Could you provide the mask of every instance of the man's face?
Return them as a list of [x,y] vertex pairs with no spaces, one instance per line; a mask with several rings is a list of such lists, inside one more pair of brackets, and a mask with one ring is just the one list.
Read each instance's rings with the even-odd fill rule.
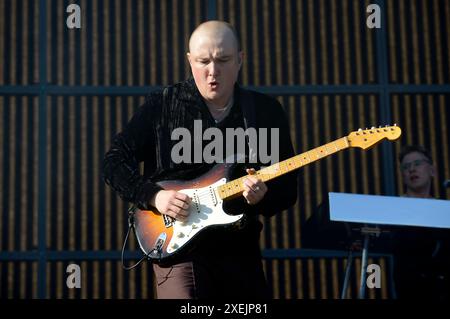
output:
[[431,181],[431,180],[434,175],[434,167],[429,161],[422,153],[418,152],[413,152],[406,155],[403,159],[401,163],[401,168],[403,180],[407,188],[416,191],[420,190],[427,186]]
[[188,58],[196,85],[204,99],[209,103],[217,107],[224,107],[229,100],[233,93],[234,85],[237,79],[242,59],[242,52],[237,52],[236,44],[231,32],[214,33],[208,32],[204,32],[196,36],[191,46],[188,54]]

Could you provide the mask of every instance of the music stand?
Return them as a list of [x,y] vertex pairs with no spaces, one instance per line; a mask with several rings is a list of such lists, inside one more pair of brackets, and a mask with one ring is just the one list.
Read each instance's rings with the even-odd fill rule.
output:
[[[370,237],[379,236],[381,232],[380,225],[395,225],[425,227],[444,228],[450,228],[450,201],[443,200],[425,199],[401,197],[337,193],[329,192],[330,214],[330,220],[365,225],[355,230],[359,230],[364,239],[363,244],[361,268],[361,280],[358,298],[362,299],[365,298],[366,270],[367,266],[369,243]],[[353,260],[352,251],[350,250],[341,297],[344,297],[347,290],[351,266]]]

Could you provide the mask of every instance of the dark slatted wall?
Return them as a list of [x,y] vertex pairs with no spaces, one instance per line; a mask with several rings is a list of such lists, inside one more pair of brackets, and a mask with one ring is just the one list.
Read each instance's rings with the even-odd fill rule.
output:
[[[277,97],[288,113],[295,150],[302,152],[343,136],[359,128],[396,123],[404,129],[402,139],[395,143],[385,142],[370,150],[349,149],[301,169],[299,176],[299,200],[293,208],[271,219],[262,219],[265,226],[261,240],[265,253],[264,267],[275,298],[340,298],[346,262],[345,251],[328,254],[303,248],[302,227],[330,191],[372,194],[403,194],[396,156],[404,144],[418,143],[427,146],[435,159],[439,178],[433,184],[434,195],[447,199],[450,193],[442,188],[442,180],[450,177],[449,134],[450,102],[450,0],[377,0],[273,0],[170,0],[164,1],[126,0],[0,0],[0,298],[152,298],[152,273],[145,263],[129,273],[121,269],[120,251],[127,228],[126,205],[102,183],[100,175],[101,161],[114,133],[120,130],[149,91],[189,77],[189,69],[185,54],[189,35],[200,22],[212,18],[224,19],[235,25],[240,35],[245,58],[240,78],[242,84]],[[368,298],[391,298],[390,257],[374,256],[368,262],[381,264],[382,289],[368,289]],[[377,31],[366,27],[366,7],[371,3],[381,4],[383,28]],[[81,6],[81,29],[68,30],[66,8],[72,2]],[[68,289],[66,268],[71,262],[81,266],[81,289]],[[132,236],[126,253],[127,263],[134,263],[140,256]],[[355,298],[358,292],[359,271],[353,271],[347,296]],[[354,270],[361,265],[357,257]]]

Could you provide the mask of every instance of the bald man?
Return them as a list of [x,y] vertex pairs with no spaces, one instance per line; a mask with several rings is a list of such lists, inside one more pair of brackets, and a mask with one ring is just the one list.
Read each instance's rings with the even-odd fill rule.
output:
[[[114,137],[110,150],[106,153],[103,164],[104,181],[124,200],[143,210],[157,209],[160,213],[181,221],[188,219],[191,200],[186,194],[169,189],[164,189],[156,182],[164,180],[191,180],[211,170],[217,163],[205,158],[201,161],[195,160],[195,145],[200,144],[194,137],[205,136],[197,132],[196,122],[200,121],[202,130],[214,129],[223,133],[218,145],[223,146],[224,161],[227,154],[226,146],[234,142],[235,136],[226,135],[227,129],[245,129],[254,128],[258,133],[264,128],[268,134],[259,136],[259,146],[265,143],[266,150],[275,146],[281,160],[294,156],[287,119],[281,104],[275,99],[260,93],[243,89],[236,83],[243,60],[236,31],[230,24],[220,21],[208,21],[198,26],[191,35],[187,56],[192,72],[192,78],[151,93],[123,130]],[[251,161],[246,147],[247,162],[237,167],[232,178],[245,175],[242,196],[224,203],[225,211],[231,214],[246,213],[246,225],[238,230],[215,229],[205,233],[198,241],[194,242],[192,249],[169,263],[153,265],[156,282],[157,298],[224,298],[228,297],[255,298],[266,298],[270,296],[263,272],[259,239],[262,226],[258,219],[259,215],[272,216],[290,207],[295,203],[297,195],[297,178],[295,173],[287,174],[266,183],[255,177],[255,170],[270,164],[261,160]],[[180,162],[174,159],[174,148],[179,141],[173,139],[172,133],[180,128],[191,133],[193,150],[188,150],[192,160]],[[137,165],[144,161],[144,171],[142,176]],[[203,147],[210,141],[200,141]]]

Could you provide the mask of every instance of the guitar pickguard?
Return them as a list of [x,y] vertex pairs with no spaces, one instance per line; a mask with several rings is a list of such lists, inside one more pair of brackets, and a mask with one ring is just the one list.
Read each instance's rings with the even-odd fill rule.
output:
[[226,183],[226,179],[222,178],[213,184],[203,188],[179,190],[179,192],[183,193],[191,197],[192,201],[189,210],[189,215],[186,221],[175,220],[171,227],[173,227],[173,235],[167,247],[167,253],[172,254],[176,252],[180,248],[184,246],[190,241],[201,231],[208,227],[216,225],[231,225],[242,219],[243,214],[237,215],[229,215],[224,211],[222,206],[223,202],[215,191],[216,187]]

